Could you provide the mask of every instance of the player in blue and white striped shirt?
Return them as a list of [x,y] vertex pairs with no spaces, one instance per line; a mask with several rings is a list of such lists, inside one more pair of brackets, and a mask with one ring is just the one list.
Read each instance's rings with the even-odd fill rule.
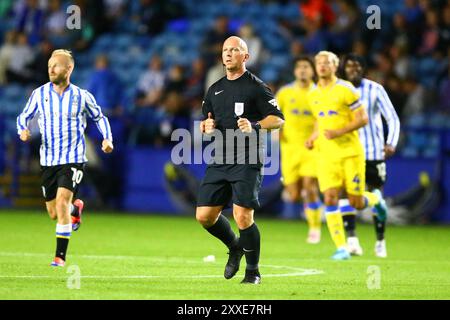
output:
[[[365,151],[366,163],[366,182],[368,191],[381,190],[386,180],[386,168],[385,159],[394,154],[398,142],[400,130],[400,122],[397,114],[383,86],[373,81],[363,78],[365,64],[363,58],[353,54],[349,54],[344,61],[344,76],[349,81],[357,88],[360,94],[360,101],[367,107],[367,111],[369,118],[369,123],[358,131],[360,139]],[[362,250],[355,232],[356,210],[348,205],[348,200],[344,199],[340,201],[340,206],[344,221],[348,238],[347,240],[350,253],[357,255],[362,255]],[[379,257],[387,257],[385,239],[384,239],[386,216],[379,216],[374,212],[374,220],[377,237],[377,241],[375,245],[375,254]],[[383,129],[382,116],[387,124],[388,132],[386,142]]]
[[67,249],[72,230],[76,231],[79,227],[81,222],[81,215],[84,204],[80,199],[73,200],[83,176],[84,165],[87,161],[84,132],[86,128],[86,116],[90,116],[103,136],[102,149],[106,154],[113,151],[112,136],[108,119],[103,115],[93,96],[88,92],[70,83],[70,77],[75,65],[70,51],[60,49],[54,51],[48,63],[48,69],[50,81],[33,91],[23,111],[17,118],[17,129],[21,140],[25,142],[29,140],[31,136],[28,126],[31,119],[37,115],[41,136],[40,161],[43,193],[50,218],[57,221],[56,231],[57,243],[56,254],[51,266],[64,266]]

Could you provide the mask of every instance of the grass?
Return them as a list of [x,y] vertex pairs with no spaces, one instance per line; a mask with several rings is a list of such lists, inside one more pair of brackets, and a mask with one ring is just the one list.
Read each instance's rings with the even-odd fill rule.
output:
[[[74,233],[70,241],[66,268],[49,268],[55,245],[55,225],[42,211],[0,211],[0,299],[159,299],[164,300],[205,299],[211,300],[228,299],[287,299],[450,299],[450,264],[449,227],[439,226],[427,226],[387,227],[388,259],[379,259],[373,255],[374,233],[372,225],[358,225],[359,238],[366,253],[361,257],[355,257],[348,261],[337,262],[329,259],[335,249],[324,226],[322,242],[318,245],[306,245],[305,240],[307,227],[303,222],[265,219],[256,219],[262,236],[261,269],[263,283],[259,286],[241,285],[245,263],[243,258],[240,272],[232,280],[225,280],[222,275],[227,256],[225,247],[199,226],[193,217],[182,217],[101,213],[87,213],[80,231]],[[73,277],[79,271],[80,277],[80,289],[70,289],[67,284],[77,284]],[[203,256],[214,255],[216,262],[203,262]],[[378,290],[369,285],[375,283],[378,274],[380,280]]]

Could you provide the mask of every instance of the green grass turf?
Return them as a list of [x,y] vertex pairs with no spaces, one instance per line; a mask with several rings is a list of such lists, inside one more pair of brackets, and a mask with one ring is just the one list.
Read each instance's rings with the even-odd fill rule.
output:
[[[227,257],[226,248],[199,226],[193,217],[179,217],[86,213],[81,229],[73,234],[70,242],[66,268],[51,268],[49,264],[53,256],[55,244],[55,223],[48,218],[44,212],[0,211],[0,299],[236,299],[450,299],[450,228],[441,226],[387,227],[388,259],[378,259],[373,255],[374,234],[372,225],[359,225],[358,230],[361,243],[365,251],[364,256],[338,262],[328,259],[335,249],[324,226],[322,242],[318,245],[305,244],[306,226],[303,222],[265,219],[257,219],[262,237],[261,270],[263,283],[259,286],[241,285],[245,263],[243,258],[240,272],[232,280],[225,280],[222,276]],[[81,272],[80,289],[68,289],[67,282],[74,264]],[[380,289],[369,289],[367,283],[373,276],[370,265],[380,269]],[[268,275],[302,273],[304,269],[321,270],[322,274],[273,277]],[[205,263],[202,258],[208,255],[216,255],[216,262]],[[213,276],[201,278],[197,276]]]

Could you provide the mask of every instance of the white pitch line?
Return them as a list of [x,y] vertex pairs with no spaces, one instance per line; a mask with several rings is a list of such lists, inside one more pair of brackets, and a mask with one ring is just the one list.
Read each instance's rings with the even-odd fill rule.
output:
[[[219,278],[224,277],[221,275],[197,275],[175,276],[142,275],[126,275],[116,276],[88,275],[82,276],[81,274],[80,278],[93,279],[159,279],[163,278],[184,279]],[[194,260],[189,261],[178,257],[169,258],[155,257],[133,256],[107,256],[85,255],[72,255],[76,257],[95,259],[103,259],[107,260],[112,259],[117,259],[121,260],[126,259],[144,259],[153,261],[170,262],[176,262],[205,264],[206,262]],[[289,270],[293,272],[277,274],[263,274],[264,278],[277,277],[288,277],[303,276],[323,274],[323,270],[308,269],[290,266],[266,265],[259,265],[265,268]],[[65,279],[68,277],[62,276],[32,275],[16,275],[12,276],[4,275],[0,275],[0,278],[5,279]],[[0,252],[0,256],[29,257],[47,257],[49,254],[39,253],[29,253],[7,252]]]
[[[80,278],[89,279],[131,279],[129,280],[136,279],[190,279],[213,278],[223,278],[223,275],[206,275],[166,276],[142,275],[135,275],[113,276],[90,275],[86,276],[80,276]],[[288,277],[292,277],[323,274],[323,271],[318,270],[306,269],[301,272],[297,272],[281,274],[263,274],[263,278]],[[66,279],[69,277],[59,276],[30,275],[28,276],[14,276],[0,275],[0,279]]]

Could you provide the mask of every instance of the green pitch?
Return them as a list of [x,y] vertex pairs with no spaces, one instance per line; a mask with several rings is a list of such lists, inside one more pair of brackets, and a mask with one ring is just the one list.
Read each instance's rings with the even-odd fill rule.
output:
[[[199,226],[193,217],[179,217],[103,214],[86,212],[82,226],[78,232],[74,232],[70,242],[66,267],[57,269],[49,267],[55,248],[55,223],[49,220],[44,212],[0,211],[0,299],[283,299],[450,299],[450,227],[388,227],[387,232],[388,259],[378,259],[373,255],[374,234],[372,225],[359,225],[358,230],[361,243],[365,251],[364,256],[353,258],[349,261],[336,262],[329,259],[335,249],[324,226],[322,242],[318,245],[305,244],[306,225],[299,221],[286,221],[257,219],[262,237],[261,270],[263,283],[259,286],[241,285],[245,263],[244,258],[239,273],[231,280],[224,280],[223,271],[227,257],[226,248]],[[204,262],[203,258],[210,255],[216,256],[215,262]]]

